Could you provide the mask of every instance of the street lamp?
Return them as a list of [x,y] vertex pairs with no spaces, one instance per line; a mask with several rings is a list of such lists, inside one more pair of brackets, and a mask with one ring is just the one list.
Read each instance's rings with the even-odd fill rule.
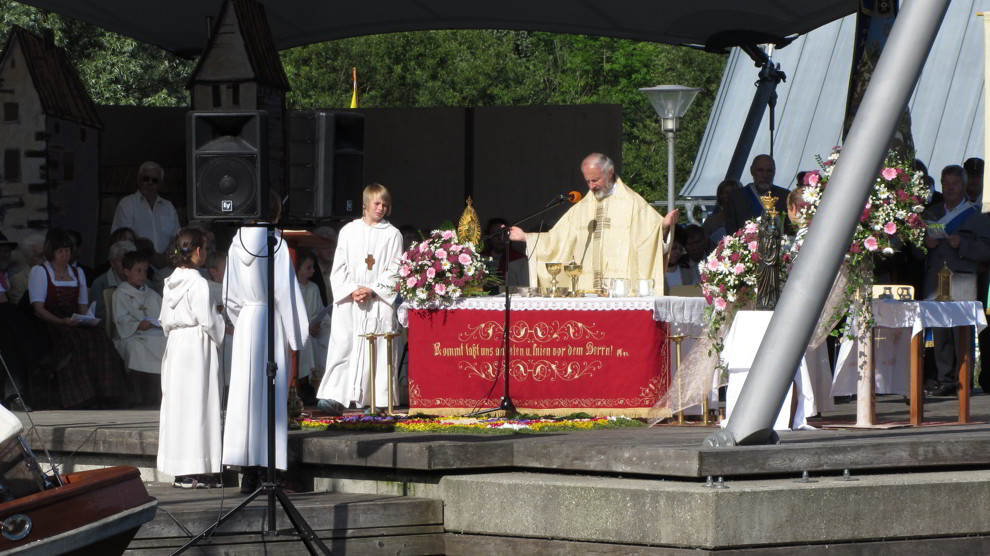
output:
[[679,128],[680,121],[689,108],[695,97],[701,89],[675,85],[663,85],[638,89],[646,95],[661,119],[663,131],[667,139],[668,147],[668,199],[667,204],[668,212],[674,210],[674,155],[675,151],[674,137]]

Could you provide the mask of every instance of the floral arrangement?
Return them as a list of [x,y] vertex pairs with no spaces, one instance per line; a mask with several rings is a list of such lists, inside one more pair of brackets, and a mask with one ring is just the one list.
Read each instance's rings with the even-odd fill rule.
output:
[[419,305],[435,304],[446,306],[465,296],[483,294],[483,286],[487,283],[489,258],[479,254],[472,242],[460,243],[454,230],[434,230],[427,239],[412,244],[399,261],[397,289],[404,300]]
[[560,432],[637,427],[645,426],[643,422],[625,417],[594,417],[584,414],[577,414],[569,417],[553,417],[521,416],[516,419],[499,418],[481,419],[462,417],[416,417],[394,416],[350,416],[303,420],[301,424],[303,429],[312,430],[338,430],[388,432],[432,432],[455,433],[506,434],[543,432]]
[[[911,163],[893,152],[888,156],[865,205],[845,258],[847,272],[846,289],[833,315],[826,315],[834,321],[844,315],[856,317],[865,323],[872,320],[870,304],[860,301],[867,298],[872,284],[874,257],[888,257],[904,246],[913,246],[923,250],[926,225],[920,215],[930,194],[922,173],[914,171]],[[756,300],[756,285],[759,261],[758,244],[759,218],[748,222],[733,235],[724,237],[713,252],[699,267],[702,291],[708,303],[709,337],[715,350],[722,351],[720,331],[726,322],[731,322],[736,310],[751,308]],[[821,170],[804,173],[802,194],[796,205],[795,224],[800,227],[795,237],[782,245],[781,283],[785,283],[789,271],[799,252],[841,151],[837,146],[826,159],[816,157]],[[840,333],[849,335],[853,319],[847,319]]]
[[[872,322],[871,304],[860,301],[867,299],[873,282],[874,258],[887,258],[904,246],[913,246],[925,251],[924,239],[927,227],[921,215],[930,196],[930,192],[921,172],[913,170],[913,164],[892,151],[888,156],[867,200],[845,257],[845,265],[848,271],[845,295],[833,318],[844,315],[855,316],[865,323]],[[803,179],[803,191],[798,206],[798,219],[807,224],[811,224],[841,151],[841,147],[835,147],[827,159],[817,158],[821,170],[806,173]],[[800,233],[792,248],[792,261],[803,244],[804,233]],[[851,319],[847,319],[841,334],[849,334]]]
[[[731,235],[724,236],[715,249],[699,266],[702,292],[709,305],[706,314],[709,325],[709,336],[717,350],[722,351],[719,331],[734,315],[736,310],[752,308],[757,300],[756,290],[758,271],[761,256],[758,250],[758,240],[761,217],[746,222],[744,226]],[[781,245],[781,285],[786,281],[786,272],[790,268],[792,255],[788,245]]]

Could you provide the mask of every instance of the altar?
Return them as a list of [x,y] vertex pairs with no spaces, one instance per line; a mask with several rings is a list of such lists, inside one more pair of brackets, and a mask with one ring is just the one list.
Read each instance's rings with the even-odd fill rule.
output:
[[[699,321],[699,298],[652,297],[612,298],[511,298],[509,395],[520,413],[563,415],[581,412],[597,415],[644,416],[667,390],[670,382],[669,323]],[[404,304],[399,311],[400,322],[409,327],[409,413],[455,415],[498,407],[502,396],[504,297],[465,298],[449,308],[414,308]]]

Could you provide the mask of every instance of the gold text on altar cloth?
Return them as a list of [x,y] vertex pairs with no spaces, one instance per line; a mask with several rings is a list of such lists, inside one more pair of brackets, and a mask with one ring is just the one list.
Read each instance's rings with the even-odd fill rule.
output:
[[[510,351],[512,356],[539,357],[583,356],[628,357],[628,351],[611,345],[603,345],[589,342],[583,346],[547,346],[534,343],[529,345],[519,346],[511,346]],[[502,355],[503,350],[502,346],[497,347],[483,346],[476,343],[463,343],[453,346],[445,346],[440,342],[434,342],[433,347],[433,355],[439,357],[477,358],[482,357],[497,357]]]

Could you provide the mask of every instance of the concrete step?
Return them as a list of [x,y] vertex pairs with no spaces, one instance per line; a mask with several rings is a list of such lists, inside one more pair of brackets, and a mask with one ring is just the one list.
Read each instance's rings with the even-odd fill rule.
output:
[[[290,500],[306,521],[333,553],[363,555],[398,554],[423,555],[444,553],[442,501],[418,498],[330,493],[299,493],[290,495]],[[159,500],[159,508],[154,520],[142,527],[126,553],[137,556],[168,554],[216,522],[218,518],[247,498],[236,488],[201,490],[184,490],[165,485],[149,485],[149,492]],[[291,533],[293,527],[280,505],[276,501],[276,526],[283,534],[269,536],[261,534],[267,521],[267,497],[262,494],[222,524],[211,538],[199,544],[189,554],[308,554],[304,544]]]
[[448,533],[546,539],[611,544],[659,546],[713,550],[760,546],[799,546],[811,544],[846,543],[990,535],[990,513],[973,509],[990,507],[990,470],[880,475],[858,475],[850,482],[835,476],[813,478],[812,482],[802,483],[792,479],[726,481],[724,489],[706,487],[702,481],[693,482],[557,475],[538,473],[500,473],[443,477],[440,484],[444,502],[445,526]]

